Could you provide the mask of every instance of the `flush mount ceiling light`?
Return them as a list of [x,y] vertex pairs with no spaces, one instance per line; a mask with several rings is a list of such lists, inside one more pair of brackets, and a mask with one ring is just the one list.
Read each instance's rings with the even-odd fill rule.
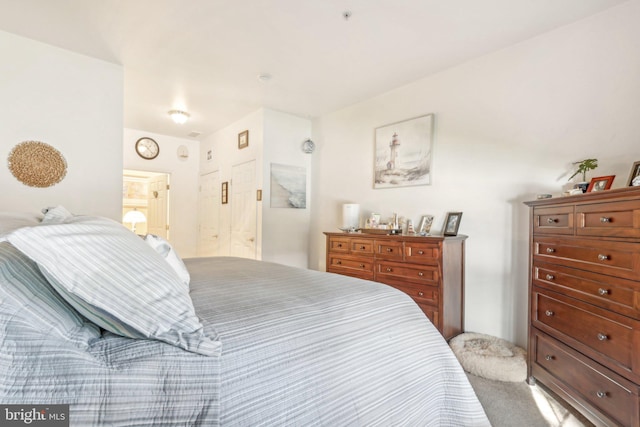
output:
[[184,124],[188,120],[190,116],[187,112],[179,110],[170,110],[169,114],[174,122],[178,124]]

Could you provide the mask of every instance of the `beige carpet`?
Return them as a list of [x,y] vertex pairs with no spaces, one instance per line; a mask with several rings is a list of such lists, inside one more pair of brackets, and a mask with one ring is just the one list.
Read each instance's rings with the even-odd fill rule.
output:
[[490,380],[472,375],[467,373],[468,378],[478,397],[493,427],[594,427],[591,423],[566,404],[562,404],[554,398],[552,394],[539,386],[530,386],[525,382],[506,382]]

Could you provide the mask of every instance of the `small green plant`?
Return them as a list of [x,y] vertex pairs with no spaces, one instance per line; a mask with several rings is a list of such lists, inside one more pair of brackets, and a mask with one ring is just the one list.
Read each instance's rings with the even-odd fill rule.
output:
[[582,173],[582,182],[586,181],[586,174],[588,171],[596,169],[598,165],[597,159],[584,159],[584,160],[572,163],[577,166],[577,169],[569,179],[570,180],[577,175]]

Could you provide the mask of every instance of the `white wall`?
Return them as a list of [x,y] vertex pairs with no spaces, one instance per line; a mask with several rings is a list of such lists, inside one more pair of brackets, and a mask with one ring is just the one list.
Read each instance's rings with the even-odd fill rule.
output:
[[[571,162],[590,157],[598,158],[600,165],[589,177],[616,174],[614,187],[625,186],[632,163],[640,159],[640,77],[640,25],[640,1],[632,1],[592,17],[392,91],[353,106],[321,117],[313,121],[313,136],[318,148],[314,156],[313,205],[310,254],[312,268],[325,270],[325,242],[322,231],[336,231],[340,223],[341,205],[346,202],[360,202],[363,216],[374,210],[388,216],[395,211],[417,222],[422,214],[435,214],[435,229],[441,229],[446,211],[464,211],[459,232],[468,235],[466,266],[466,330],[492,334],[526,346],[527,300],[528,212],[522,201],[534,199],[537,193],[560,194],[566,185]],[[433,185],[382,190],[373,190],[374,128],[428,113],[436,113]]]
[[[311,173],[310,166],[311,158],[301,151],[301,143],[311,135],[311,120],[267,109],[259,109],[238,121],[213,134],[202,141],[201,146],[200,173],[204,174],[216,171],[220,172],[220,182],[230,181],[231,177],[232,167],[252,160],[256,161],[256,189],[263,189],[263,200],[257,204],[257,258],[300,267],[308,267],[308,242],[311,198],[310,193]],[[270,164],[276,163],[307,167],[307,209],[270,209]],[[221,205],[219,242],[221,256],[230,254],[231,200],[229,204]],[[238,134],[245,130],[249,130],[249,147],[242,149],[237,148]],[[211,149],[212,159],[207,161],[207,153]]]
[[[0,32],[0,113],[2,123],[0,127],[0,183],[1,189],[0,210],[39,212],[42,207],[62,204],[72,212],[105,216],[115,219],[120,219],[122,206],[122,173],[123,81],[123,72],[120,66],[84,56],[5,32]],[[63,181],[54,186],[46,188],[29,187],[16,180],[6,166],[7,156],[15,145],[28,140],[40,141],[55,147],[65,157],[68,167],[67,174]]]
[[[170,173],[170,209],[169,214],[170,224],[169,241],[181,257],[191,257],[196,256],[197,243],[198,191],[200,156],[200,143],[196,140],[179,138],[131,129],[124,129],[123,148],[124,168],[129,169],[156,172]],[[135,142],[142,137],[149,137],[153,139],[159,144],[160,150],[158,157],[152,160],[143,159],[135,152]],[[187,159],[178,158],[177,151],[179,146],[184,146],[188,148],[189,155]]]

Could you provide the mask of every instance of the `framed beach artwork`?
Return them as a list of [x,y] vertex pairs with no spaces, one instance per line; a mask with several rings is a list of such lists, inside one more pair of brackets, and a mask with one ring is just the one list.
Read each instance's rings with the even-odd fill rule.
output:
[[432,180],[431,168],[433,143],[434,113],[375,128],[375,147],[374,188],[377,189],[409,186],[430,185]]
[[271,163],[271,173],[270,206],[273,208],[285,208],[306,209],[306,168],[302,167]]

